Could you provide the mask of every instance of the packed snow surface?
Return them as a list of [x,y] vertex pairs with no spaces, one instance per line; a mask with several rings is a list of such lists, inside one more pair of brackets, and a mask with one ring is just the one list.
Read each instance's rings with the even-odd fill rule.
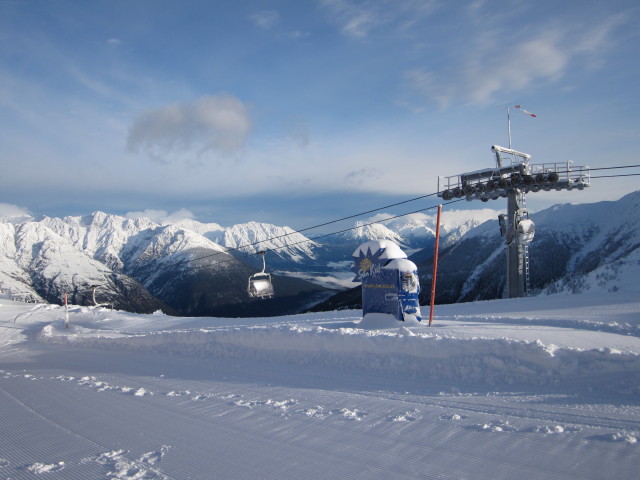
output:
[[344,311],[271,318],[236,319],[171,317],[162,314],[140,315],[95,308],[24,304],[0,298],[0,479],[302,479],[407,479],[414,478],[463,479],[604,479],[636,479],[640,470],[640,305],[637,294],[619,292],[594,296],[554,296],[437,306],[433,326],[379,318],[362,322],[361,311]]

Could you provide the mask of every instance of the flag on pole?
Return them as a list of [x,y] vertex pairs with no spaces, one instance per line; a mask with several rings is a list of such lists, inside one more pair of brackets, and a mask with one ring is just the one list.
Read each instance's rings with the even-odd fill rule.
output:
[[524,109],[519,105],[515,105],[514,108],[518,109],[524,114],[528,115],[532,117],[536,117],[538,116]]

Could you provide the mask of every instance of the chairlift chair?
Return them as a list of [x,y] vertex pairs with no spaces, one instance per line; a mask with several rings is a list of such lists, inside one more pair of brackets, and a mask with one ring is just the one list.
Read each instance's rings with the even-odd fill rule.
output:
[[535,233],[535,226],[533,221],[529,219],[523,219],[518,222],[517,228],[519,240],[521,243],[526,244],[531,243],[534,237]]
[[112,308],[114,307],[110,304],[106,303],[98,303],[96,299],[96,289],[99,287],[105,285],[103,284],[100,284],[96,285],[90,285],[92,286],[88,287],[92,289],[92,297],[93,303],[95,307]]
[[266,267],[265,256],[267,251],[261,251],[257,254],[262,255],[263,263],[263,267],[262,271],[252,275],[249,278],[247,291],[250,297],[257,298],[271,298],[274,294],[274,290],[270,274],[265,272]]

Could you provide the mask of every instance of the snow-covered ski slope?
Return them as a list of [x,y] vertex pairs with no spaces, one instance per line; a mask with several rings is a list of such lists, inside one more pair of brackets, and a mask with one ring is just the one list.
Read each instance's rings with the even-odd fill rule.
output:
[[59,306],[22,304],[0,299],[0,479],[339,479],[549,479],[637,479],[640,468],[640,301],[637,293],[620,292],[593,296],[553,296],[438,306],[434,325],[361,324],[359,310],[253,319],[181,318],[75,307],[69,309],[70,329],[64,329],[65,310]]

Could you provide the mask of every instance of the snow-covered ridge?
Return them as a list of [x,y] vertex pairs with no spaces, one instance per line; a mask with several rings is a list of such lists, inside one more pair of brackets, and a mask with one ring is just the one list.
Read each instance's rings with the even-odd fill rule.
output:
[[[147,218],[130,218],[95,211],[92,215],[60,218],[45,217],[38,220],[30,219],[24,222],[0,222],[0,288],[31,300],[61,302],[62,292],[71,292],[81,288],[84,292],[92,285],[112,285],[102,288],[104,294],[123,295],[108,277],[114,274],[127,274],[143,282],[147,288],[154,279],[173,270],[175,274],[191,266],[189,262],[206,257],[212,266],[216,261],[228,262],[231,256],[226,253],[230,248],[236,248],[262,240],[261,244],[250,248],[276,249],[279,256],[295,262],[303,258],[313,258],[316,245],[290,229],[255,223],[237,226],[224,230],[216,224],[203,224],[193,221],[169,225],[161,225]],[[227,238],[227,245],[221,245],[212,239],[224,242]]]
[[[89,329],[73,329],[69,333],[59,323],[57,328],[53,326],[44,327],[40,341],[82,347],[174,355],[276,362],[320,366],[329,369],[342,368],[355,371],[439,381],[457,380],[468,383],[549,385],[578,376],[604,374],[629,371],[640,371],[640,354],[609,349],[583,350],[579,348],[562,348],[539,341],[530,341],[492,338],[458,339],[435,334],[376,331],[368,332],[352,327],[338,329],[303,325],[258,326],[244,329],[231,328],[210,330],[202,329],[195,330],[116,335]],[[634,382],[624,385],[616,384],[616,388],[640,388]]]
[[255,253],[262,250],[270,251],[282,258],[288,258],[295,262],[299,262],[305,258],[314,259],[316,255],[315,251],[319,245],[306,237],[288,227],[280,227],[270,224],[254,222],[235,225],[225,230],[223,243],[225,247],[235,249],[248,253]]
[[51,218],[45,217],[40,222],[71,242],[79,250],[115,268],[122,268],[120,254],[126,246],[130,250],[135,249],[132,243],[140,240],[142,244],[158,231],[167,239],[166,231],[176,232],[181,229],[185,240],[172,248],[192,249],[197,248],[211,248],[218,251],[239,249],[243,252],[254,253],[259,250],[273,250],[278,256],[299,262],[302,257],[314,258],[314,250],[318,245],[288,227],[280,227],[266,223],[252,222],[225,228],[215,223],[204,223],[193,220],[183,220],[173,224],[159,224],[147,218],[130,218],[98,212],[91,215],[80,217]]
[[[431,220],[426,216],[410,216],[404,222],[394,219],[394,226],[406,232],[406,239],[384,225],[357,223],[355,229],[342,235],[324,237],[322,246],[288,227],[256,222],[250,222],[225,228],[216,223],[203,223],[192,220],[183,220],[173,224],[160,224],[148,218],[131,218],[99,212],[90,215],[55,218],[28,219],[23,222],[0,222],[0,262],[3,267],[0,276],[0,287],[35,300],[61,301],[57,297],[60,292],[74,290],[81,284],[85,290],[90,285],[102,285],[110,273],[127,274],[139,281],[147,288],[159,288],[155,280],[161,281],[171,269],[177,274],[199,258],[208,258],[211,262],[228,260],[227,251],[243,261],[253,262],[253,267],[260,268],[253,254],[261,250],[268,251],[267,263],[272,269],[294,277],[305,278],[306,269],[312,269],[306,276],[322,283],[325,277],[344,274],[334,272],[329,263],[344,260],[359,243],[373,239],[388,238],[402,245],[412,241],[421,245],[430,234],[428,224]],[[33,253],[46,244],[51,252],[51,242],[55,242],[57,255],[55,262],[60,265],[68,264],[68,268],[47,269],[44,260],[53,261],[51,255],[42,257],[37,263],[33,261]],[[44,293],[53,291],[45,285],[56,282],[55,297]],[[347,244],[347,253],[341,249]]]
[[353,229],[340,235],[343,239],[352,240],[362,243],[371,240],[390,240],[399,244],[404,244],[403,238],[398,234],[381,223],[369,223],[362,221],[357,221]]
[[[619,307],[600,307],[603,312],[616,312],[619,320],[612,322],[587,313],[597,308],[590,297],[583,298],[549,297],[548,304],[557,310],[548,318],[543,311],[524,319],[516,314],[507,314],[506,326],[497,333],[474,325],[495,321],[481,310],[532,306],[535,298],[518,301],[486,302],[475,309],[473,304],[438,308],[445,320],[449,309],[459,318],[461,312],[470,323],[464,328],[428,328],[424,326],[403,327],[400,322],[390,321],[387,329],[363,329],[359,311],[346,311],[276,319],[269,322],[247,320],[242,324],[223,323],[217,327],[203,318],[198,327],[176,328],[176,319],[156,315],[120,318],[119,313],[77,307],[71,311],[72,322],[78,323],[69,330],[64,328],[62,322],[56,322],[44,328],[38,338],[43,342],[86,348],[143,352],[158,354],[247,360],[312,366],[316,368],[343,369],[401,378],[486,384],[554,385],[587,375],[611,375],[612,387],[640,392],[636,379],[614,379],[619,372],[640,371],[640,319],[633,316],[638,302]],[[569,327],[596,340],[597,347],[583,339],[570,340],[562,330]],[[527,331],[537,324],[549,330],[543,336],[531,337]]]

